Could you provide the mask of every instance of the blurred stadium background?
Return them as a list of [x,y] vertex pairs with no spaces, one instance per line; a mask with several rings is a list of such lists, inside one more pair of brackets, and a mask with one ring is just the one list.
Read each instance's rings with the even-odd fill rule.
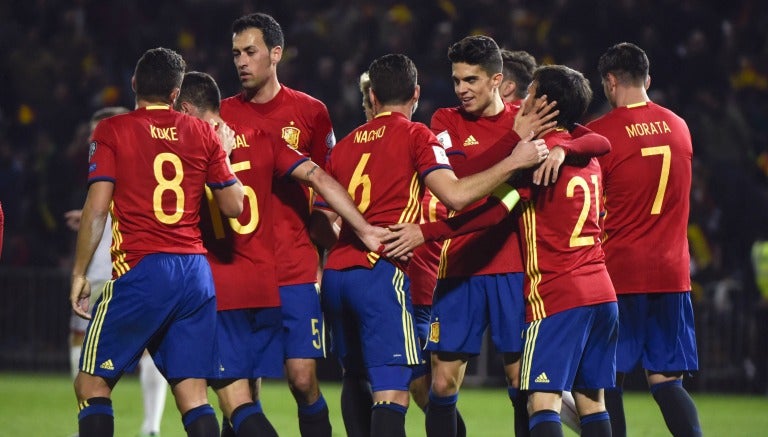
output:
[[[0,197],[6,216],[5,242],[0,267],[0,371],[67,371],[68,281],[75,235],[64,226],[63,212],[82,206],[85,192],[87,120],[97,108],[114,105],[134,106],[129,82],[137,57],[150,47],[165,46],[183,53],[190,70],[206,71],[216,77],[225,96],[238,92],[238,82],[230,57],[230,22],[245,12],[270,12],[283,26],[287,45],[278,75],[282,82],[319,98],[328,105],[338,139],[363,121],[357,79],[374,57],[393,51],[409,54],[419,68],[422,97],[415,119],[428,122],[434,108],[455,105],[446,52],[449,44],[473,32],[493,36],[503,48],[528,50],[541,63],[563,63],[586,74],[596,94],[587,119],[607,111],[596,67],[598,56],[613,43],[632,40],[646,50],[651,60],[651,97],[687,119],[694,138],[695,159],[690,234],[701,371],[687,383],[693,391],[766,393],[768,333],[768,260],[750,256],[768,236],[768,5],[764,0],[717,2],[701,0],[527,0],[299,1],[176,0],[172,1],[10,0],[0,3]],[[492,385],[502,382],[497,356],[489,349],[470,366],[469,384]],[[328,359],[322,366],[323,377],[333,379],[339,375],[334,362]],[[642,387],[642,379],[637,377],[629,386]]]

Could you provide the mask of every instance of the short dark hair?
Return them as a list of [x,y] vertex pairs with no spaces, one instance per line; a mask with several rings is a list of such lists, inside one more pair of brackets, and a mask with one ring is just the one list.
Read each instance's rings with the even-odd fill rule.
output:
[[448,59],[453,63],[465,63],[471,65],[478,65],[490,75],[496,74],[502,72],[502,59],[499,47],[493,39],[487,36],[481,35],[468,36],[450,46],[448,53]]
[[558,125],[572,130],[584,114],[592,98],[592,91],[589,82],[582,73],[563,65],[550,65],[537,68],[533,76],[533,81],[537,83],[535,98],[546,94],[548,99],[556,101],[559,113],[556,119]]
[[415,88],[417,83],[417,70],[415,65],[412,60],[405,55],[401,54],[388,54],[374,60],[370,65],[368,70],[372,89],[377,99],[383,104],[393,104],[404,103],[413,97]]
[[284,47],[284,35],[280,24],[270,15],[263,13],[253,13],[242,16],[235,20],[232,25],[232,30],[233,34],[239,34],[250,28],[255,28],[261,30],[265,44],[269,50],[277,46]]
[[622,42],[612,46],[599,58],[598,65],[598,70],[602,78],[606,78],[608,73],[612,73],[621,84],[639,86],[645,84],[649,71],[649,60],[645,52],[637,45],[627,42]]
[[513,51],[505,49],[501,49],[501,53],[503,64],[503,71],[504,79],[513,81],[516,85],[515,96],[519,98],[524,98],[527,93],[527,89],[531,82],[537,65],[535,58],[529,53],[525,51]]
[[212,111],[218,113],[220,108],[221,95],[220,90],[216,82],[212,76],[203,72],[193,71],[185,74],[182,84],[180,93],[177,99],[176,104],[177,108],[184,102],[188,102],[200,109]]
[[137,97],[148,100],[157,100],[166,101],[174,89],[180,87],[186,66],[184,59],[177,53],[170,49],[160,47],[146,51],[137,62],[134,73],[136,93]]

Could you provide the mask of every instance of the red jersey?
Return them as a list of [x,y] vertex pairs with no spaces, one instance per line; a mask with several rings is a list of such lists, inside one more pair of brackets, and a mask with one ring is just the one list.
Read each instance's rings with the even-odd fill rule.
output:
[[203,241],[208,251],[208,259],[212,269],[216,290],[218,310],[272,307],[280,306],[274,250],[274,217],[270,212],[273,204],[271,191],[273,179],[287,176],[298,165],[308,158],[280,142],[276,142],[264,132],[253,128],[230,125],[236,135],[236,142],[230,156],[231,166],[243,185],[245,194],[243,212],[236,218],[225,218],[219,213],[211,191],[206,189],[208,200],[202,210]]
[[[483,230],[444,241],[440,263],[438,278],[462,277],[523,271],[516,218],[510,216],[498,224]],[[431,120],[431,129],[438,136],[459,176],[464,175],[461,169],[462,161],[468,161],[484,152],[500,140],[513,138],[508,134],[513,130],[515,117],[520,107],[507,102],[504,109],[500,114],[490,117],[476,117],[468,114],[458,107],[437,109]],[[466,208],[462,212],[469,211],[485,202],[484,198]],[[518,141],[513,140],[512,148]]]
[[[423,178],[432,171],[442,168],[451,169],[444,150],[434,135],[424,124],[409,121],[403,114],[386,112],[378,115],[372,120],[354,130],[332,149],[326,167],[327,171],[343,186],[347,188],[362,214],[371,225],[385,226],[395,223],[418,222],[421,214],[420,200],[423,194]],[[325,268],[339,270],[355,266],[372,267],[378,259],[378,254],[370,253],[349,227],[342,224],[339,240],[329,254]]]
[[[431,305],[433,294],[436,284],[442,246],[442,241],[428,241],[415,249],[412,258],[407,267],[407,271],[410,281],[411,300],[414,305]],[[421,204],[421,223],[434,222],[447,218],[447,208],[426,188]]]
[[[530,184],[530,171],[520,176],[525,180],[519,189],[522,211],[519,219],[525,257],[525,274],[524,292],[526,299],[526,318],[528,322],[546,317],[562,311],[578,307],[616,301],[616,295],[606,268],[604,254],[601,247],[599,221],[602,186],[600,167],[596,158],[569,160],[560,168],[558,179],[553,186],[534,186]],[[566,131],[558,131],[544,137],[549,147],[571,137]]]
[[216,135],[208,123],[175,111],[165,104],[137,109],[128,113],[111,117],[100,122],[94,132],[90,150],[88,182],[109,181],[115,183],[111,207],[113,242],[111,250],[115,277],[127,272],[145,255],[155,253],[172,253],[177,254],[206,253],[198,226],[200,206],[206,184],[212,187],[226,187],[237,181],[226,165],[226,156]]
[[590,129],[607,137],[612,144],[612,152],[600,158],[605,187],[604,247],[607,266],[617,292],[621,294],[690,291],[689,251],[687,236],[692,169],[692,145],[690,133],[685,121],[669,110],[650,102],[615,109],[589,124]]
[[[243,94],[224,99],[221,106],[222,117],[239,125],[257,128],[266,132],[275,140],[282,141],[323,167],[329,150],[335,145],[335,139],[328,111],[323,103],[308,95],[281,85],[280,92],[270,101],[261,105],[246,101]],[[277,267],[279,285],[286,285],[317,282],[318,253],[308,234],[307,225],[310,213],[311,201],[309,190],[301,184],[291,179],[277,179],[273,185],[275,224],[275,257],[280,260]]]

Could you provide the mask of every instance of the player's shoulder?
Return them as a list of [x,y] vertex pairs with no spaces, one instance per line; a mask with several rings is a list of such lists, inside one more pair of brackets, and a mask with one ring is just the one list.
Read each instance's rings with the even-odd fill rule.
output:
[[306,93],[281,84],[281,87],[286,99],[293,102],[300,108],[316,109],[320,108],[327,110],[325,104],[320,100]]

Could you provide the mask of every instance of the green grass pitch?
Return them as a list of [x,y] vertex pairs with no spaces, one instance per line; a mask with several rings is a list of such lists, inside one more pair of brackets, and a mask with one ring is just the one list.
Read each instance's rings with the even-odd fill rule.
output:
[[[0,436],[32,436],[69,437],[77,431],[76,404],[70,379],[67,374],[0,373]],[[768,435],[768,397],[709,394],[693,394],[698,407],[705,436],[745,436]],[[464,388],[459,399],[459,408],[467,424],[470,436],[513,436],[511,407],[503,388]],[[126,375],[113,391],[113,404],[116,416],[114,433],[118,437],[133,437],[138,433],[142,418],[141,393],[136,375]],[[285,383],[281,381],[266,381],[263,386],[262,398],[265,412],[281,436],[298,436],[296,407]],[[668,435],[659,410],[648,393],[628,392],[625,397],[629,435],[651,437]],[[335,436],[345,436],[339,409],[339,383],[324,382],[320,385],[331,409],[331,418]],[[169,392],[161,431],[162,437],[185,437],[172,396]],[[423,414],[413,403],[406,418],[408,436],[424,436]],[[211,394],[212,403],[216,406],[215,395]],[[569,436],[575,435],[567,430],[565,434]]]

